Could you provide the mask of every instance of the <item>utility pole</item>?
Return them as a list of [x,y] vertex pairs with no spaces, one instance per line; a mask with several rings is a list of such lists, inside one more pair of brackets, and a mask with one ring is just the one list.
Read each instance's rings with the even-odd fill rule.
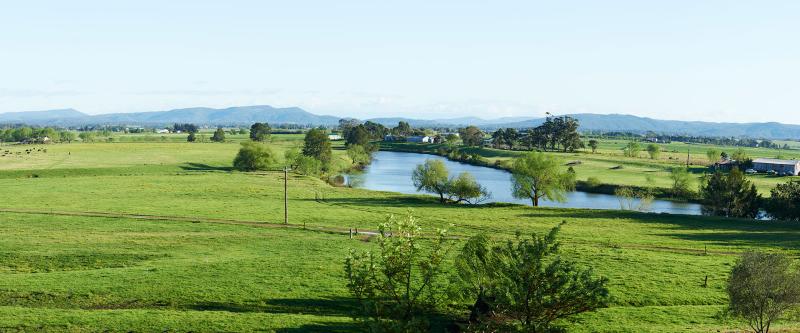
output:
[[286,166],[284,169],[284,224],[288,226],[288,184],[288,169]]
[[687,156],[686,165],[687,169],[689,167],[690,159],[690,149],[687,148]]

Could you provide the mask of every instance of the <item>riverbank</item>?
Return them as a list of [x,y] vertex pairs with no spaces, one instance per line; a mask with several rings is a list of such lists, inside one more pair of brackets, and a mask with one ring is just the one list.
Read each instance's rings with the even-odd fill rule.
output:
[[[498,202],[531,205],[530,200],[515,198],[512,194],[512,184],[510,175],[505,169],[491,168],[453,161],[441,156],[425,154],[402,152],[380,151],[375,154],[372,164],[362,172],[349,175],[348,180],[351,187],[380,191],[387,191],[408,194],[416,194],[420,193],[411,182],[411,175],[415,165],[421,164],[430,159],[437,159],[443,162],[451,177],[463,172],[469,172],[492,195],[482,203]],[[698,215],[702,212],[699,204],[656,199],[643,199],[632,197],[620,196],[615,194],[593,193],[586,191],[572,191],[566,193],[565,202],[542,200],[539,205],[546,207],[601,209],[609,210],[630,209],[659,213]]]
[[[451,161],[477,166],[491,168],[510,172],[510,160],[528,152],[526,151],[512,151],[492,149],[480,147],[450,147],[444,144],[427,144],[383,142],[379,145],[382,151],[388,151],[426,154],[444,157]],[[657,199],[683,203],[701,203],[698,197],[676,196],[670,188],[651,186],[644,186],[632,184],[622,184],[597,182],[598,176],[586,176],[586,178],[577,180],[575,190],[588,193],[614,195],[621,187],[629,188],[637,192],[647,192]],[[577,153],[549,152],[565,159],[567,167],[572,166],[575,170],[584,165],[580,161],[580,157],[592,157]],[[625,168],[617,166],[608,172]],[[579,173],[579,177],[584,176]]]

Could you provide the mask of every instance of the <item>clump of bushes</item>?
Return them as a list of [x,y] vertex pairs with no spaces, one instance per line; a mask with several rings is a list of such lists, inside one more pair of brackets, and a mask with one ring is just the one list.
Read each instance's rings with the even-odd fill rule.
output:
[[518,233],[516,239],[496,243],[486,235],[476,235],[467,240],[454,262],[453,269],[447,269],[448,238],[446,230],[437,230],[426,242],[415,219],[410,213],[405,219],[390,218],[387,223],[381,224],[375,240],[378,244],[378,253],[352,251],[345,259],[344,269],[347,280],[347,287],[359,305],[352,317],[364,326],[364,331],[377,332],[432,332],[432,320],[445,305],[469,304],[470,316],[451,325],[452,331],[497,332],[547,332],[558,331],[557,323],[566,318],[607,306],[610,300],[607,278],[595,277],[591,268],[583,268],[561,256],[557,238],[561,225],[554,228],[547,234],[524,237]]

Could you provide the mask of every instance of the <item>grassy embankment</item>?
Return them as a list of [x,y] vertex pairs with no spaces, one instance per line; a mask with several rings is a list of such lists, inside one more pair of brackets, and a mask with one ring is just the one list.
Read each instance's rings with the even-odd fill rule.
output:
[[[362,236],[352,240],[345,233],[349,228],[372,229],[389,214],[403,214],[411,207],[425,228],[446,227],[461,237],[484,231],[497,238],[511,238],[515,232],[544,232],[564,219],[568,221],[562,231],[564,254],[611,280],[612,307],[578,317],[569,327],[576,332],[617,331],[644,332],[728,330],[739,325],[720,316],[726,300],[724,290],[727,274],[738,253],[752,248],[798,255],[800,230],[797,226],[713,218],[589,210],[533,208],[518,205],[442,206],[429,197],[332,187],[317,179],[292,174],[289,189],[290,228],[283,228],[282,173],[241,173],[228,170],[238,144],[164,142],[130,143],[108,143],[51,145],[43,152],[0,158],[0,227],[4,236],[0,241],[0,326],[3,330],[140,331],[356,331],[347,314],[352,305],[342,275],[342,261],[349,248],[371,249],[375,245]],[[298,136],[277,136],[272,145],[277,152],[298,143]],[[799,329],[800,323],[785,322],[780,326]]]

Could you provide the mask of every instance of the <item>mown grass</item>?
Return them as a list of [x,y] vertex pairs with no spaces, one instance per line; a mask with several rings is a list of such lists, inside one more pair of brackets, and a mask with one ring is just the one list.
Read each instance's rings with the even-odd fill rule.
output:
[[[536,208],[501,203],[477,207],[438,204],[430,197],[332,187],[318,179],[296,175],[289,177],[289,222],[294,226],[304,226],[308,229],[275,227],[283,221],[283,174],[277,172],[243,173],[229,170],[237,144],[119,143],[49,145],[47,156],[11,167],[0,158],[0,255],[0,330],[51,331],[358,331],[347,315],[353,306],[342,273],[343,259],[350,248],[373,249],[364,234],[353,239],[334,230],[373,229],[390,214],[405,214],[411,208],[426,230],[441,226],[461,237],[483,232],[499,240],[513,238],[515,233],[544,232],[566,219],[562,232],[564,255],[584,265],[593,265],[596,274],[609,277],[613,300],[611,306],[564,324],[575,332],[612,332],[723,331],[742,326],[722,315],[726,300],[724,289],[728,273],[739,252],[752,249],[787,253],[796,257],[800,250],[800,226],[744,220],[593,210]],[[162,216],[160,220],[92,216],[91,212]],[[61,156],[50,152],[73,151],[74,161],[48,169],[44,167]],[[296,144],[296,137],[276,138],[271,145],[277,152]],[[786,329],[800,329],[800,322],[782,322]],[[448,315],[463,315],[466,305]],[[453,255],[461,240],[453,240]],[[89,216],[70,216],[71,211]],[[24,176],[34,171],[38,177]]]

